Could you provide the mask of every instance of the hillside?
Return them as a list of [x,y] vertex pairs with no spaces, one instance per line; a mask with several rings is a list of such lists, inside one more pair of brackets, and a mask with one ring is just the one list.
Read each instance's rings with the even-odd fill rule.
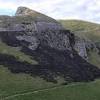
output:
[[[34,36],[30,34],[38,30],[39,31],[54,27],[58,29],[61,27],[62,29],[61,25],[59,25],[57,21],[47,16],[42,14],[35,11],[33,11],[27,8],[29,10],[27,11],[36,12],[34,13],[36,14],[32,13],[28,15],[18,16],[18,12],[16,16],[0,16],[0,81],[0,100],[7,100],[3,97],[5,97],[19,93],[38,90],[47,88],[51,88],[55,86],[58,86],[65,82],[64,78],[60,77],[61,76],[57,77],[57,82],[51,77],[49,73],[50,73],[48,69],[48,65],[44,65],[44,68],[40,63],[39,59],[45,62],[45,59],[47,59],[47,57],[41,57],[45,55],[45,52],[43,55],[42,53],[43,50],[41,50],[41,53],[37,55],[36,56],[36,57],[31,54],[27,54],[32,52],[32,50],[28,50],[26,54],[26,52],[25,50],[30,49],[28,48],[33,49],[37,48],[38,43],[37,39],[33,37]],[[23,40],[17,39],[20,34],[21,37],[22,35],[24,39]],[[17,10],[23,9],[22,10],[26,8],[20,7],[21,8]],[[27,35],[26,37],[25,39],[25,35]],[[36,52],[35,50],[34,54]],[[38,59],[36,58],[37,56],[38,58]],[[34,41],[34,46],[33,44]],[[45,29],[44,27],[45,25]]]
[[60,20],[61,24],[67,29],[69,29],[75,33],[79,36],[84,37],[86,37],[90,39],[95,42],[99,42],[100,40],[100,24],[93,23],[79,20]]
[[95,82],[87,83],[80,83],[74,84],[76,83],[64,86],[61,86],[53,88],[46,89],[38,91],[28,92],[22,94],[14,95],[8,97],[7,100],[15,100],[13,99],[22,100],[100,100],[100,94],[99,96],[100,90],[100,80],[96,80]]
[[[41,21],[48,22],[53,22],[57,23],[57,21],[52,18],[48,16],[33,10],[26,7],[18,7],[17,12],[16,10],[15,16],[20,18],[20,17],[24,18],[22,17],[28,16],[28,18],[26,17],[27,18],[23,21],[26,21],[26,19],[29,20]],[[32,20],[32,18],[33,18],[33,19]],[[21,20],[22,20],[22,19],[21,18]]]
[[89,62],[99,67],[100,65],[100,56],[98,52],[99,51],[100,53],[100,49],[99,45],[96,44],[100,44],[100,25],[95,23],[88,22],[79,20],[61,20],[59,21],[66,29],[70,29],[72,32],[76,33],[74,34],[81,38],[84,38],[85,40],[89,40],[94,44],[95,44],[98,50],[97,51],[95,50],[90,49],[88,53],[87,53],[89,58],[88,59]]
[[[1,78],[0,85],[0,99],[3,100],[9,100],[13,99],[20,100],[20,97],[16,98],[16,96],[21,94],[21,96],[32,93],[38,93],[38,91],[42,91],[46,90],[59,88],[59,86],[66,85],[70,83],[77,82],[89,82],[94,81],[100,77],[100,69],[97,67],[91,64],[84,59],[84,57],[86,49],[84,46],[83,42],[81,43],[81,38],[76,37],[74,33],[69,30],[64,29],[62,25],[54,19],[25,7],[19,7],[17,11],[16,12],[15,16],[0,16],[0,80]],[[25,96],[27,100],[29,99],[34,99],[34,94],[33,96],[28,96],[28,98]],[[79,52],[76,52],[75,48],[73,47],[77,47],[76,48],[80,47]],[[74,46],[77,45],[77,40],[79,43],[80,41],[80,45],[78,46]],[[79,55],[80,51],[83,56]],[[21,97],[21,99],[25,100],[25,98]],[[55,94],[60,92],[56,91],[56,92]],[[49,100],[49,96],[47,95],[48,96],[48,100]],[[65,97],[63,94],[63,98]],[[37,100],[39,98],[35,98]],[[74,39],[79,38],[76,40]],[[62,90],[60,91],[63,91],[63,87]],[[45,100],[44,97],[43,100]],[[82,49],[80,48],[83,47]]]

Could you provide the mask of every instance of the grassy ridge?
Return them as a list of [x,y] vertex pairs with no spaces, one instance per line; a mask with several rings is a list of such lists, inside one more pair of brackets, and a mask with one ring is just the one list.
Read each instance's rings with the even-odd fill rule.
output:
[[92,40],[93,41],[98,42],[99,41],[100,43],[100,25],[98,24],[93,23],[79,20],[60,20],[59,22],[67,29],[69,29],[75,33],[77,33],[75,34],[82,37],[86,37]]

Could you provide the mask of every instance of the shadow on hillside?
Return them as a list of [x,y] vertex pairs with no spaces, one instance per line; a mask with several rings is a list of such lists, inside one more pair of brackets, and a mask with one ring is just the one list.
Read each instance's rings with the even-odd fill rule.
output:
[[34,59],[40,63],[38,65],[34,65],[27,62],[22,62],[17,59],[13,56],[5,54],[0,54],[0,65],[3,65],[8,68],[11,72],[16,73],[25,73],[30,75],[34,77],[37,76],[41,77],[42,78],[47,81],[51,81],[52,82],[57,83],[56,77],[58,76],[62,76],[67,81],[73,81],[77,82],[82,81],[89,81],[94,80],[94,79],[99,77],[100,75],[100,70],[96,67],[92,65],[91,65],[84,60],[76,54],[75,53],[73,57],[69,56],[71,55],[71,52],[69,51],[59,51],[55,49],[49,47],[39,46],[38,50],[32,51],[26,48],[23,48],[22,51],[23,52],[28,55],[31,55],[32,59]]

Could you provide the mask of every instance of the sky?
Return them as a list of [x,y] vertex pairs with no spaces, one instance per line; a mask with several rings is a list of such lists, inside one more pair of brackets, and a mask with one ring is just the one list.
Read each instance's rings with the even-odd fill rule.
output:
[[0,15],[12,15],[10,16],[14,15],[17,9],[17,7],[22,6],[28,7],[34,10],[38,11],[51,17],[57,19],[77,19],[89,21],[93,22],[100,23],[100,0],[0,0]]

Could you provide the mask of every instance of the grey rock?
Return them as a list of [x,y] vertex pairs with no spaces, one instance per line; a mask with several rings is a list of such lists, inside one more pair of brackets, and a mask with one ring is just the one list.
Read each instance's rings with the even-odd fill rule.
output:
[[18,16],[28,15],[32,14],[37,13],[37,12],[30,9],[26,7],[18,7],[18,8],[15,15]]
[[93,51],[97,52],[98,54],[99,50],[95,43],[94,43],[90,40],[86,38],[81,38],[77,36],[75,38],[75,44],[74,48],[78,53],[81,57],[87,60],[88,60],[88,52]]
[[87,53],[85,40],[78,37],[76,37],[75,42],[74,48],[82,58],[87,59],[88,59],[88,57]]
[[38,39],[33,36],[24,35],[22,36],[20,35],[15,37],[20,41],[25,41],[29,43],[28,48],[34,50],[36,50],[37,46],[38,48],[39,42],[40,41],[36,40]]

